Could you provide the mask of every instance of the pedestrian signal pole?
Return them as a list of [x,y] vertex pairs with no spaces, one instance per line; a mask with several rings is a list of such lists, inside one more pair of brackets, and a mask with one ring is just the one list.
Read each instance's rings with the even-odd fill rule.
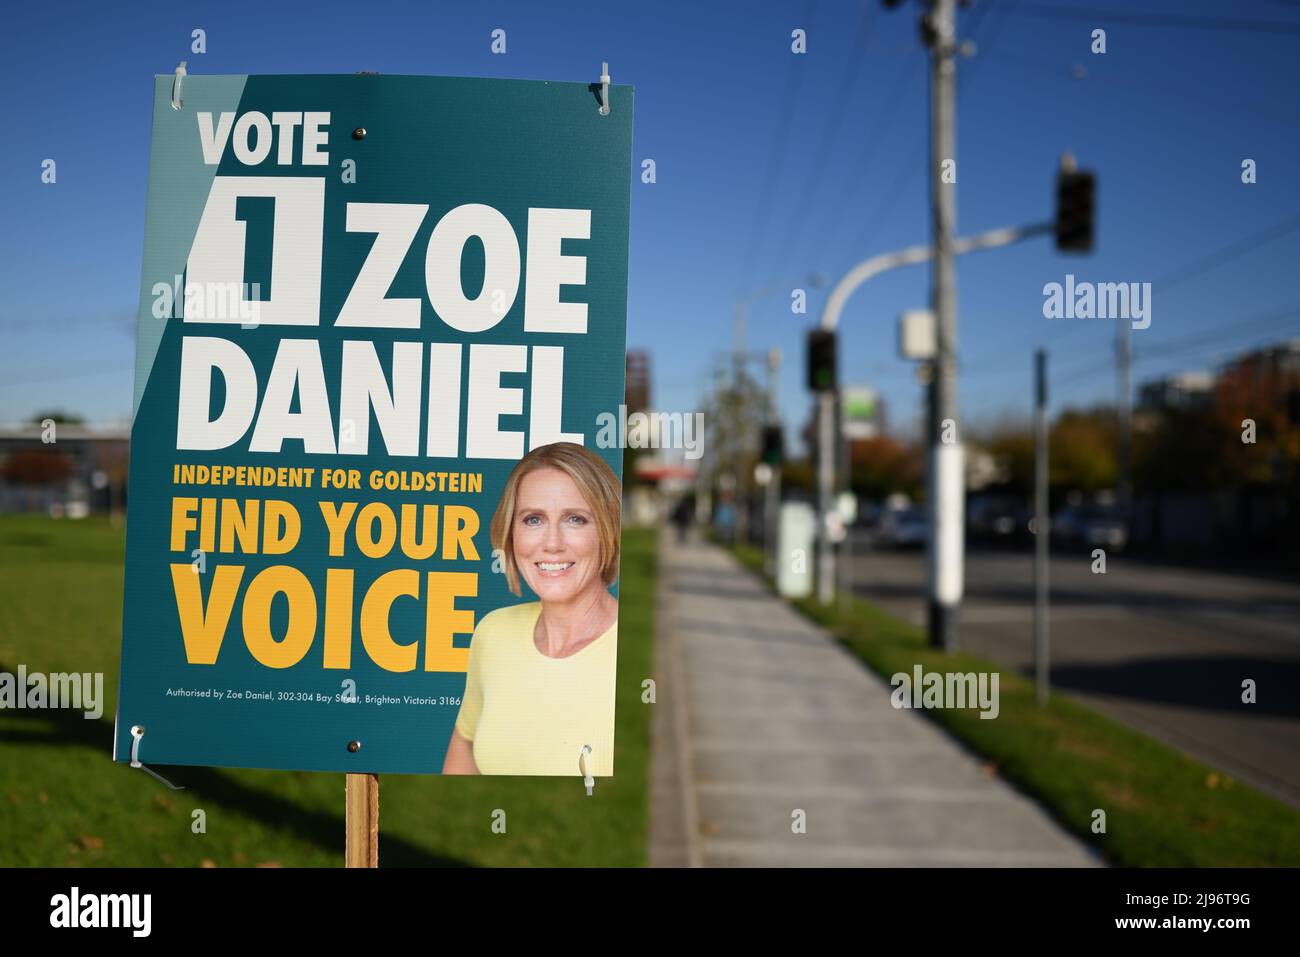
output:
[[835,430],[835,391],[837,387],[837,337],[835,331],[819,328],[810,331],[808,338],[808,388],[817,395],[817,477],[818,523],[816,543],[817,557],[817,596],[820,604],[830,604],[834,592],[834,555],[830,538],[830,517],[834,484]]
[[1034,622],[1034,654],[1036,697],[1039,705],[1046,704],[1049,692],[1049,562],[1050,528],[1048,490],[1048,455],[1049,433],[1047,421],[1047,352],[1040,348],[1035,355],[1035,404],[1034,423],[1035,445],[1035,498],[1034,521],[1035,557],[1033,578],[1035,597]]

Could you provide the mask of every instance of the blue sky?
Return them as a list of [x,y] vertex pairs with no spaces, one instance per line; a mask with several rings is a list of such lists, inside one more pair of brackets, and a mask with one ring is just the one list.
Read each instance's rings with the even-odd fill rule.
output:
[[[198,74],[379,72],[594,81],[605,59],[616,81],[637,87],[634,157],[655,159],[657,182],[632,181],[629,346],[651,350],[657,407],[694,410],[715,363],[731,346],[734,301],[775,282],[781,290],[752,307],[748,346],[783,350],[782,409],[790,426],[802,426],[810,404],[803,387],[803,339],[825,296],[811,289],[808,316],[791,315],[788,289],[813,272],[836,278],[861,258],[928,239],[926,58],[917,35],[917,0],[889,12],[876,0],[632,4],[325,2],[311,4],[237,3],[25,4],[6,12],[1,62],[8,134],[1,155],[0,422],[59,407],[99,422],[130,417],[134,321],[144,222],[152,74],[171,72],[182,58]],[[1051,351],[1056,406],[1113,398],[1113,322],[1044,320],[1042,286],[1073,272],[1079,280],[1154,282],[1151,328],[1134,333],[1135,381],[1182,369],[1206,368],[1250,346],[1300,335],[1300,295],[1292,288],[1300,242],[1300,4],[1277,0],[1235,3],[975,2],[958,21],[979,51],[959,64],[958,220],[961,233],[1048,218],[1056,159],[1067,148],[1099,176],[1099,247],[1091,257],[1062,257],[1046,239],[963,258],[958,266],[962,409],[969,421],[1026,412],[1033,348]],[[929,303],[929,268],[923,265],[880,277],[859,292],[844,313],[841,378],[881,389],[896,427],[915,422],[920,391],[912,367],[895,356],[894,321],[900,311]],[[1093,10],[1219,19],[1219,28],[1128,22]],[[190,54],[190,31],[206,29],[208,53]],[[807,30],[808,53],[790,53],[790,31]],[[44,158],[58,161],[57,185],[39,181]],[[507,30],[507,54],[490,53],[490,32]],[[1094,27],[1108,31],[1105,55],[1089,52]],[[1242,159],[1258,162],[1258,183],[1241,184]],[[1237,21],[1295,25],[1242,30]]]

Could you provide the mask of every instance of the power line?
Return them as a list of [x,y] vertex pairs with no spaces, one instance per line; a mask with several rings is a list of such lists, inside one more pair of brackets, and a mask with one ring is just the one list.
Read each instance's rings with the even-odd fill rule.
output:
[[[1267,243],[1300,229],[1300,214],[1236,241],[1223,248],[1197,259],[1154,281],[1153,285],[1164,291],[1195,278],[1210,270],[1240,257]],[[1035,68],[1044,68],[1057,75],[1056,64],[1005,54],[996,54],[987,49],[980,52],[982,59],[990,57],[994,59],[1029,65]],[[1064,334],[1071,335],[1084,326],[1082,324]],[[997,8],[1001,10],[1013,10],[1014,6],[1008,5]],[[975,366],[981,367],[984,362],[978,361]],[[1296,117],[1286,116],[1291,121]],[[901,188],[901,180],[896,189]]]
[[[1233,323],[1231,328],[1208,334],[1198,334],[1157,343],[1134,354],[1133,365],[1152,359],[1165,358],[1209,345],[1217,345],[1246,335],[1257,336],[1276,327],[1284,327],[1300,314],[1300,305],[1292,305],[1281,310],[1277,310]],[[1080,368],[1069,370],[1065,376],[1055,381],[1054,385],[1066,385],[1102,372],[1113,371],[1113,362],[1108,359]]]
[[[890,212],[913,175],[918,171],[925,168],[924,155],[929,133],[923,131],[901,169],[899,175],[886,194],[872,216],[867,217],[857,239],[852,248],[864,249],[886,214]],[[986,22],[991,24],[991,34],[985,49],[992,50],[998,33],[1005,20],[1005,14],[1015,9],[1019,0],[1013,0],[1009,5],[996,7],[997,14]],[[959,103],[980,61],[977,47],[977,57],[959,76],[957,98]],[[970,40],[975,43],[985,22],[984,16],[975,16],[970,25]]]
[[[850,56],[844,72],[837,86],[837,97],[830,110],[811,168],[814,174],[803,176],[803,187],[796,205],[798,216],[795,226],[786,239],[786,250],[794,249],[808,221],[813,199],[819,186],[824,182],[824,177],[815,174],[824,168],[831,152],[831,148],[850,109],[849,100],[853,93],[861,67],[865,59],[865,48],[869,38],[871,22],[870,5],[864,5],[857,29],[850,47]],[[770,272],[774,275],[780,266],[774,266]],[[778,247],[777,258],[781,258],[781,251]]]
[[[973,17],[969,27],[972,41],[978,43],[984,23],[984,17],[980,15],[990,9],[994,9],[994,17],[988,21],[990,25],[989,32],[985,45],[985,50],[992,50],[995,46],[1008,15],[1015,12],[1021,0],[1011,0],[1004,4],[1000,3],[995,4],[990,1],[982,4]],[[980,55],[980,51],[977,46],[976,52],[977,62]]]
[[[1300,314],[1300,304],[1234,321],[1229,329],[1198,333],[1155,343],[1150,347],[1134,354],[1133,363],[1155,358],[1163,358],[1207,345],[1214,345],[1241,337],[1261,335],[1276,327],[1283,327],[1293,318]],[[1065,358],[1065,377],[1053,381],[1057,384],[1066,384],[1103,372],[1113,372],[1115,362],[1110,357],[1071,367],[1072,362],[1077,364],[1082,357]],[[1003,363],[980,362],[972,369],[963,368],[962,376],[970,378],[993,374],[1005,374],[1006,368]],[[1082,326],[1095,324],[1081,320]]]
[[1222,31],[1232,31],[1300,35],[1300,22],[1281,20],[1257,20],[1222,17],[1207,17],[1178,14],[1151,13],[1125,10],[1087,10],[1069,9],[1030,2],[1021,2],[1016,12],[1029,17],[1087,22],[1095,25],[1101,20],[1139,25]]
[[[1202,276],[1207,272],[1241,257],[1300,229],[1300,213],[1233,242],[1208,254],[1200,256],[1153,281],[1153,289],[1160,289],[1162,294],[1172,288]],[[1088,323],[1082,323],[1064,331],[1054,340],[1059,344],[1062,339],[1075,335],[1080,329],[1088,328]]]
[[1085,82],[1092,84],[1099,83],[1157,99],[1165,106],[1171,96],[1183,101],[1193,97],[1199,102],[1235,113],[1250,113],[1293,123],[1300,122],[1300,115],[1275,109],[1246,97],[1207,97],[1203,91],[1192,91],[1187,86],[1160,82],[1157,78],[1145,77],[1139,82],[1133,82],[1121,77],[1090,71],[1077,61],[1056,61],[1026,55],[1022,53],[999,52],[988,54],[992,61],[1073,85]]
[[[756,220],[749,234],[749,241],[742,264],[741,283],[736,295],[743,295],[750,285],[757,258],[765,240],[777,185],[781,174],[794,108],[802,82],[806,54],[792,54],[793,60],[790,66],[778,121],[773,131],[762,189],[756,205]],[[808,0],[803,21],[810,32],[815,20],[818,0]]]
[[1154,281],[1153,286],[1168,288],[1201,276],[1207,271],[1238,258],[1266,244],[1300,229],[1300,213],[1263,229],[1257,233],[1247,236],[1175,270],[1169,274]]
[[916,173],[925,168],[926,137],[922,136],[915,144],[891,185],[882,196],[872,214],[865,218],[858,238],[852,245],[855,257],[862,254],[856,250],[864,250],[880,223],[892,210]]
[[978,33],[989,10],[994,9],[995,5],[990,2],[981,2],[975,9],[967,25],[967,28],[973,37]]
[[[901,111],[904,100],[902,93],[910,78],[908,69],[911,57],[903,59],[894,77],[894,83],[883,101],[881,114],[872,128],[876,134],[869,140],[858,167],[865,171],[869,162],[874,159],[877,145],[888,142],[888,134]],[[852,184],[856,187],[838,208],[841,213],[856,208],[859,190],[872,180],[868,175],[859,175]],[[823,232],[821,244],[811,262],[816,263],[824,261],[827,248],[832,245],[832,239],[838,239],[843,226],[833,232],[828,229]],[[851,221],[850,216],[843,216],[836,221],[843,224]]]
[[111,328],[133,335],[137,318],[133,310],[129,315],[109,316],[101,315],[83,315],[68,317],[24,316],[17,318],[0,318],[0,330],[7,332],[36,328],[43,333],[53,334],[70,327],[91,325],[103,328]]
[[120,372],[130,372],[134,364],[132,359],[107,360],[94,360],[83,363],[74,363],[63,367],[57,371],[49,371],[27,376],[0,380],[0,388],[17,385],[26,385],[71,379],[80,379],[89,378],[115,371]]
[[1154,348],[1142,350],[1139,354],[1139,359],[1160,358],[1184,352],[1189,348],[1198,348],[1204,345],[1229,341],[1245,334],[1253,336],[1260,334],[1264,329],[1285,326],[1300,313],[1300,306],[1292,306],[1285,310],[1235,324],[1232,329],[1207,335],[1203,334],[1156,344]]

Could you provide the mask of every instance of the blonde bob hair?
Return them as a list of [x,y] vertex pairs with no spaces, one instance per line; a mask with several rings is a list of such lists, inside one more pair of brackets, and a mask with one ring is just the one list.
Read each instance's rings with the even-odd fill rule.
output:
[[514,595],[521,596],[520,573],[513,554],[514,524],[519,486],[523,478],[531,472],[551,468],[561,471],[573,481],[593,512],[597,528],[599,546],[598,557],[602,582],[609,586],[617,579],[620,555],[621,486],[618,478],[604,459],[584,446],[567,442],[558,442],[533,449],[516,464],[507,481],[491,523],[490,534],[493,548],[500,550],[508,587]]

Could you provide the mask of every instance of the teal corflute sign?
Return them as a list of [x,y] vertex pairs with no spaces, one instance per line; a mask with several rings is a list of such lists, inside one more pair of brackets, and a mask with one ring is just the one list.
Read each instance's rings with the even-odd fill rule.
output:
[[623,403],[633,92],[627,86],[407,76],[187,76],[174,96],[172,76],[156,78],[147,220],[139,308],[120,686],[114,759],[153,765],[201,765],[357,772],[599,776],[613,774],[622,451],[599,427]]

